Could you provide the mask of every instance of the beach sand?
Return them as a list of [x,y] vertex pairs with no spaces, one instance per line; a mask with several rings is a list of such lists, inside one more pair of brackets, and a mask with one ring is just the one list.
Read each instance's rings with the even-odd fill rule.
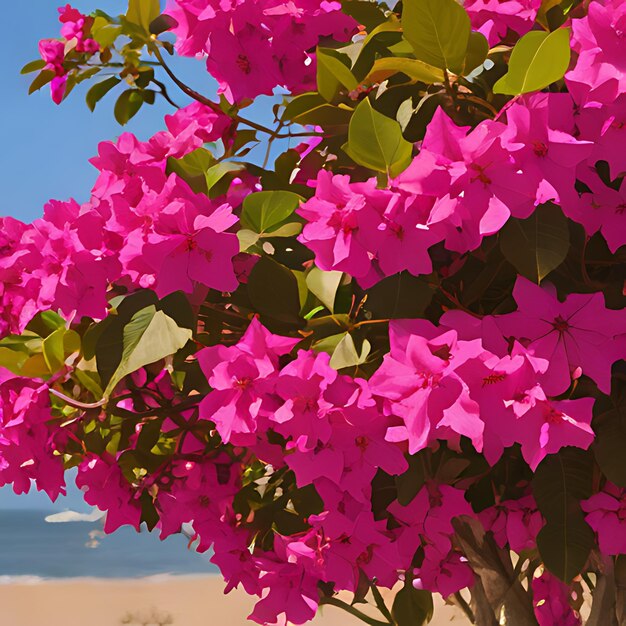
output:
[[[124,617],[133,614],[137,617],[148,616],[154,611],[163,616],[172,616],[171,626],[244,626],[250,623],[245,619],[252,609],[253,601],[242,592],[235,591],[223,596],[223,582],[216,576],[196,577],[157,577],[135,580],[114,580],[86,579],[41,581],[30,584],[18,583],[0,585],[0,626],[120,626],[125,623],[141,625],[143,621],[123,622]],[[312,622],[316,626],[356,626],[363,623],[339,609],[328,606],[321,609],[322,613]],[[465,626],[466,620],[455,608],[437,604],[433,626]],[[159,622],[147,622],[151,626]]]

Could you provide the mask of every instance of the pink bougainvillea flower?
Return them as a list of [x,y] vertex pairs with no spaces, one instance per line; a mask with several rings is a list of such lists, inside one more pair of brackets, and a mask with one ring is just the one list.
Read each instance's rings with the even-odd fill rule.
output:
[[595,102],[610,104],[621,94],[626,92],[626,60],[623,54],[624,23],[626,19],[626,5],[620,0],[609,0],[605,2],[590,2],[586,17],[572,21],[572,46],[578,54],[576,65],[566,76],[567,85],[575,100],[580,104]]
[[542,0],[465,0],[464,6],[471,19],[473,28],[486,36],[490,45],[494,46],[505,38],[510,30],[521,36],[532,29]]
[[[591,142],[578,140],[573,135],[575,128],[573,111],[574,104],[569,94],[556,94],[540,93],[524,97],[506,110],[507,128],[503,135],[503,144],[514,151],[514,159],[524,174],[528,184],[537,184],[536,204],[540,204],[553,200],[564,205],[571,201],[575,196],[574,186],[576,166],[588,157],[593,147]],[[533,206],[527,206],[525,211],[518,211],[514,213],[516,217],[525,218],[529,216]]]
[[303,624],[309,621],[316,615],[319,599],[319,595],[316,578],[305,573],[301,564],[265,558],[260,560],[260,567],[264,572],[260,579],[260,583],[264,589],[263,596],[256,604],[249,618],[261,624],[285,624],[287,621],[294,624]]
[[573,610],[569,602],[574,599],[571,588],[544,569],[542,575],[532,578],[533,605],[535,616],[540,626],[578,626],[582,623],[579,614]]
[[600,231],[607,243],[610,250],[614,253],[622,246],[626,244],[626,185],[621,182],[618,189],[606,186],[594,169],[588,168],[583,172],[579,172],[578,177],[588,188],[573,202],[563,206],[565,214],[573,220],[583,225],[588,236]]
[[141,506],[138,496],[124,476],[114,459],[106,455],[102,456],[88,455],[79,466],[75,484],[83,491],[85,501],[89,504],[107,512],[104,528],[105,533],[112,533],[123,525],[131,525],[139,532],[141,513]]
[[189,136],[193,136],[193,148],[199,148],[202,144],[220,139],[232,122],[231,118],[226,115],[198,102],[193,103],[180,109],[173,114],[165,116],[165,123],[172,137],[180,141]]
[[584,449],[588,449],[594,439],[594,433],[591,427],[592,411],[595,398],[581,398],[576,400],[567,400],[556,402],[539,401],[519,421],[519,432],[518,439],[521,443],[522,455],[533,471],[547,455],[556,453],[563,447],[572,446]]
[[156,272],[156,291],[160,298],[179,289],[189,293],[193,291],[194,283],[199,283],[221,291],[231,291],[237,288],[238,283],[233,268],[232,260],[239,251],[239,244],[236,235],[223,232],[237,221],[230,206],[226,204],[219,207],[209,216],[197,215],[191,225],[185,218],[185,211],[178,212],[177,227],[178,232],[167,232],[150,235],[147,243],[143,248],[144,259]]
[[487,120],[468,133],[467,128],[458,126],[439,108],[428,126],[421,150],[410,166],[394,181],[394,185],[400,190],[413,194],[425,194],[437,198],[427,223],[428,227],[437,224],[444,230],[446,247],[451,250],[462,252],[478,248],[484,236],[495,234],[501,228],[511,215],[528,215],[535,203],[535,194],[515,162],[510,146],[503,147],[503,134],[507,127],[503,123]]
[[587,514],[585,519],[597,534],[600,549],[603,554],[610,555],[626,554],[626,490],[607,482],[602,491],[593,495],[588,499],[581,502],[581,507]]
[[451,550],[447,553],[441,553],[435,547],[427,545],[424,548],[424,560],[416,571],[413,586],[418,589],[424,589],[439,593],[445,598],[465,588],[472,587],[475,581],[474,574],[465,557],[458,552]]
[[530,550],[536,548],[536,536],[545,523],[532,496],[528,495],[516,500],[505,500],[481,512],[478,516],[486,530],[492,532],[495,540],[500,548],[509,546],[511,550],[519,553],[525,550]]
[[208,347],[197,353],[198,361],[213,391],[207,395],[200,405],[201,418],[213,421],[224,442],[231,441],[237,445],[248,445],[256,440],[257,420],[263,399],[267,379],[278,371],[278,360],[280,356],[289,353],[299,340],[270,334],[255,317],[250,324],[243,337],[237,345],[228,347],[221,345]]
[[229,102],[233,103],[253,98],[261,94],[270,95],[280,80],[277,74],[276,62],[273,57],[268,33],[249,24],[234,34],[225,29],[216,31],[211,33],[210,55],[207,60],[207,70],[218,80],[219,86],[218,92],[223,94]]
[[57,449],[56,436],[64,437],[51,418],[51,410],[48,386],[38,381],[16,376],[0,367],[0,486],[11,484],[16,494],[29,493],[33,480],[38,490],[44,490],[53,501],[61,494],[65,494],[64,468],[61,456],[54,454]]
[[626,173],[626,154],[621,148],[626,138],[626,94],[622,94],[613,102],[602,105],[596,104],[587,106],[583,108],[579,108],[576,123],[580,133],[580,139],[592,142],[593,149],[587,160],[589,165],[593,166],[599,161],[606,161],[609,165],[612,180]]
[[[384,359],[383,363],[369,381],[374,395],[385,399],[385,411],[387,415],[394,415],[402,419],[404,425],[390,427],[386,438],[390,441],[408,441],[409,452],[413,454],[427,446],[432,435],[440,428],[438,435],[442,436],[447,429],[470,438],[478,450],[482,450],[482,438],[484,426],[478,415],[478,405],[471,399],[466,386],[454,371],[478,346],[467,342],[457,343],[455,331],[449,331],[436,337],[427,338],[411,331],[411,327],[394,321],[390,325],[391,351]],[[415,330],[422,327],[428,330],[428,323],[418,324]]]
[[574,374],[579,367],[584,374],[593,379],[603,393],[610,393],[611,367],[613,362],[624,357],[626,351],[623,336],[626,325],[626,311],[607,309],[604,302],[604,295],[600,292],[588,294],[570,294],[563,303],[559,301],[553,291],[547,287],[542,288],[522,277],[518,277],[513,292],[518,308],[517,312],[495,318],[505,336],[515,337],[525,345],[531,354],[548,360],[549,367],[540,381],[547,394],[557,395],[567,390]]
[[344,271],[358,279],[367,276],[371,269],[371,256],[362,235],[368,230],[375,231],[379,220],[376,212],[368,203],[364,192],[376,192],[374,181],[361,184],[351,185],[347,175],[336,175],[323,170],[318,173],[315,196],[298,208],[297,213],[307,221],[299,240],[315,252],[317,265],[322,269]]
[[478,403],[481,418],[485,425],[483,436],[483,453],[490,464],[495,464],[499,459],[506,448],[519,441],[520,427],[518,420],[540,401],[545,400],[546,396],[538,383],[539,375],[545,371],[548,365],[546,361],[531,357],[518,343],[513,350],[513,354],[501,358],[485,351],[477,357],[467,361],[457,369],[457,373],[468,387],[471,398]]

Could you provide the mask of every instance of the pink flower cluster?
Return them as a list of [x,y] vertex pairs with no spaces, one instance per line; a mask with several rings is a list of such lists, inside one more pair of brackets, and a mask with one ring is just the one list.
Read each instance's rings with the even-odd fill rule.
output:
[[[176,174],[166,174],[167,157],[178,158],[221,136],[230,123],[230,119],[197,102],[165,118],[169,131],[159,132],[147,142],[140,142],[132,134],[123,134],[116,143],[106,142],[99,146],[99,155],[91,161],[100,172],[89,202],[81,206],[74,201],[64,202],[52,201],[45,207],[44,216],[27,226],[11,218],[3,218],[0,240],[0,335],[21,331],[37,312],[49,309],[60,310],[69,320],[86,316],[102,320],[107,310],[107,288],[113,283],[131,288],[153,288],[161,297],[179,289],[191,294],[211,288],[223,291],[234,290],[238,284],[232,260],[239,250],[237,236],[229,231],[237,221],[227,197],[215,202],[195,192]],[[234,201],[239,202],[239,192],[235,186]]]
[[286,3],[273,0],[260,3],[254,0],[237,0],[230,2],[187,0],[169,0],[166,12],[178,22],[173,31],[177,36],[177,51],[184,56],[207,55],[207,71],[220,82],[219,93],[223,93],[229,102],[241,102],[263,94],[271,94],[276,86],[282,86],[294,94],[312,89],[315,85],[315,49],[322,37],[330,37],[338,41],[347,41],[356,29],[355,21],[342,12],[340,2],[324,0],[298,0]]
[[568,389],[573,378],[585,373],[608,393],[611,364],[626,355],[626,312],[604,309],[601,294],[584,295],[572,294],[563,304],[547,291],[519,277],[514,293],[520,309],[510,314],[479,319],[456,310],[443,315],[441,329],[423,320],[390,323],[391,351],[369,382],[374,394],[384,398],[384,413],[401,421],[389,429],[387,439],[408,442],[409,452],[414,453],[438,440],[446,440],[455,448],[461,436],[468,437],[490,463],[496,463],[505,448],[518,443],[527,462],[534,469],[547,454],[553,454],[566,445],[588,448],[594,438],[591,426],[593,398],[554,401],[549,398]]
[[523,35],[532,29],[539,9],[541,5],[541,0],[465,0],[464,6],[471,19],[472,27],[486,37],[490,46],[494,46],[507,38],[508,34],[512,32],[517,35]]
[[626,188],[622,182],[608,186],[606,180],[601,178],[594,167],[598,161],[606,161],[609,166],[611,180],[615,181],[626,172],[626,160],[620,147],[626,136],[626,64],[622,53],[626,19],[626,6],[619,0],[609,0],[605,2],[590,2],[586,17],[572,21],[572,46],[578,57],[575,67],[566,74],[566,84],[577,108],[576,122],[581,140],[592,142],[593,148],[586,162],[579,164],[576,174],[586,187],[578,200],[562,205],[565,214],[573,220],[582,224],[589,235],[600,231],[606,240],[611,251],[615,252],[626,243]]
[[[551,201],[560,204],[569,216],[581,215],[580,205],[590,203],[585,193],[580,200],[575,188],[577,166],[588,169],[596,163],[591,158],[594,136],[579,140],[574,115],[574,103],[569,95],[540,93],[523,98],[506,110],[506,122],[486,120],[472,130],[457,125],[439,108],[429,125],[419,153],[408,168],[386,190],[376,189],[375,178],[363,183],[349,183],[347,177],[321,172],[318,177],[315,196],[303,205],[298,212],[308,221],[299,240],[315,252],[317,265],[323,269],[344,271],[356,278],[363,287],[368,287],[382,278],[406,269],[415,274],[428,274],[432,268],[427,248],[442,240],[449,250],[462,253],[478,248],[484,237],[498,232],[511,216],[523,219],[529,217],[538,205]],[[615,196],[612,212],[616,217],[606,228],[614,247],[626,242],[623,228],[617,228],[616,220],[623,219],[616,206],[621,193],[608,189],[594,172],[596,186]],[[594,223],[597,231],[602,220],[599,214]]]
[[356,279],[366,289],[385,277],[407,270],[414,275],[427,274],[432,271],[432,263],[427,249],[441,239],[441,232],[436,228],[429,227],[428,222],[434,202],[432,198],[377,188],[375,178],[363,183],[350,183],[348,175],[334,175],[322,169],[315,182],[315,196],[300,207],[296,212],[307,221],[299,240],[315,253],[317,266],[324,270],[334,270],[346,272]]
[[55,500],[59,494],[65,494],[64,469],[62,457],[54,452],[62,452],[65,435],[53,427],[48,386],[40,381],[16,377],[0,367],[0,486],[11,484],[16,494],[29,492],[33,480],[38,490],[46,492],[51,499]]
[[[249,575],[257,568],[259,579],[255,593],[264,596],[251,616],[262,623],[275,623],[284,611],[287,620],[298,624],[313,618],[317,605],[316,581],[333,582],[336,589],[357,590],[360,569],[387,588],[397,583],[399,571],[410,569],[412,556],[425,541],[423,564],[415,571],[415,585],[449,594],[471,584],[474,576],[461,555],[452,547],[453,517],[473,514],[461,490],[429,482],[407,508],[396,504],[387,509],[396,521],[396,530],[391,532],[385,519],[377,519],[372,510],[372,481],[378,470],[397,476],[408,468],[401,448],[388,438],[388,420],[381,415],[379,403],[366,381],[341,375],[330,367],[328,354],[299,351],[294,361],[279,369],[278,358],[294,347],[295,341],[268,333],[255,319],[236,347],[210,346],[197,356],[213,390],[200,406],[200,417],[214,421],[223,440],[246,448],[271,463],[274,471],[286,466],[293,471],[300,489],[312,484],[323,501],[323,511],[308,518],[309,530],[303,535],[275,538],[274,555],[255,554],[251,563],[245,545],[239,547]],[[286,442],[283,450],[267,438],[268,431],[281,435]],[[217,546],[215,562],[221,561]],[[285,596],[294,600],[286,604]]]
[[544,571],[541,575],[533,578],[532,583],[534,614],[540,626],[580,626],[582,622],[579,614],[573,610],[570,604],[572,593],[569,587],[547,571]]
[[596,531],[600,549],[603,554],[610,555],[626,554],[626,490],[607,482],[603,490],[581,503],[582,509],[587,513],[586,518],[587,523]]
[[46,62],[44,69],[53,71],[55,75],[51,82],[51,95],[54,102],[59,105],[65,95],[69,71],[64,64],[65,58],[71,51],[87,57],[91,56],[100,50],[99,44],[89,36],[93,22],[93,18],[84,15],[68,4],[58,9],[59,15],[59,20],[62,24],[61,33],[63,40],[49,39],[42,40],[39,44],[40,57]]

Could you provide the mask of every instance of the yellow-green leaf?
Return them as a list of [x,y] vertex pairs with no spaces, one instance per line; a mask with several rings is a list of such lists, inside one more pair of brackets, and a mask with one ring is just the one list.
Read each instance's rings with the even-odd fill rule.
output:
[[318,48],[316,57],[317,61],[317,84],[319,92],[325,100],[329,102],[333,101],[342,87],[348,91],[356,90],[358,83],[348,66],[349,58],[341,53],[331,49]]
[[411,43],[417,58],[422,60],[441,69],[450,69],[456,73],[462,68],[466,52],[471,29],[470,20],[464,8],[454,0],[404,0],[403,5],[402,24],[405,38]]
[[402,73],[408,76],[414,82],[422,82],[428,84],[440,83],[444,81],[443,71],[420,60],[400,57],[383,57],[375,61],[367,77],[368,82],[374,83],[382,81],[397,73]]
[[395,120],[387,117],[373,108],[369,99],[365,99],[357,107],[349,124],[348,142],[341,148],[357,163],[376,171],[384,172],[393,177],[399,175],[410,163],[412,155],[412,144],[403,138],[400,124]]
[[496,82],[492,92],[510,95],[517,95],[540,90],[559,80],[563,77],[569,66],[571,56],[570,41],[570,33],[568,28],[561,28],[551,33],[540,31],[532,31],[520,39],[515,46],[511,54],[508,72]]

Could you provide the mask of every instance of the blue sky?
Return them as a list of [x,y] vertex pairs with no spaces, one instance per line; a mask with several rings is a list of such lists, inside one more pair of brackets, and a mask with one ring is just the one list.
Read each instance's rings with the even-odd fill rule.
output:
[[[95,155],[99,141],[116,138],[122,131],[131,131],[143,140],[163,128],[163,116],[173,110],[162,98],[158,98],[154,106],[144,106],[137,116],[122,129],[113,118],[114,98],[111,94],[100,102],[92,114],[88,109],[83,98],[89,86],[88,81],[78,86],[59,107],[51,101],[48,86],[29,96],[28,87],[35,75],[20,76],[19,72],[22,66],[38,57],[38,39],[59,37],[56,6],[62,4],[62,0],[25,0],[12,5],[10,23],[0,39],[0,83],[2,87],[0,126],[3,147],[0,151],[0,170],[3,189],[0,215],[11,215],[27,222],[41,215],[44,204],[51,198],[64,200],[73,197],[80,202],[87,200],[97,172],[87,161]],[[218,85],[206,72],[201,60],[178,58],[172,62],[179,76],[198,91],[208,96],[214,96]],[[99,8],[115,15],[126,11],[127,0],[74,0],[71,4],[86,13]],[[270,107],[265,97],[248,115],[266,123],[271,122]],[[172,87],[170,91],[176,102],[183,105],[187,102],[185,96]]]
[[[62,4],[61,0],[25,0],[13,4],[6,18],[10,18],[0,40],[0,83],[2,87],[0,110],[0,134],[3,144],[0,154],[0,181],[2,185],[1,215],[10,215],[27,222],[41,216],[44,204],[51,198],[64,200],[73,197],[80,202],[87,200],[97,172],[87,161],[97,153],[97,146],[100,141],[114,139],[122,132],[131,131],[144,140],[163,127],[163,116],[174,110],[161,98],[151,107],[144,106],[137,116],[122,130],[113,117],[113,96],[103,99],[92,114],[88,109],[83,98],[89,85],[79,85],[59,107],[51,101],[47,86],[29,97],[27,88],[35,75],[20,76],[22,65],[38,57],[38,39],[59,37],[56,6]],[[173,64],[179,76],[198,91],[209,96],[215,95],[217,85],[206,72],[201,61],[193,59],[177,59]],[[0,508],[50,508],[49,500],[42,494],[16,497],[8,488],[0,489]],[[126,0],[73,0],[72,5],[86,13],[99,8],[111,14],[124,13],[127,5]],[[271,121],[271,107],[266,98],[245,114],[267,124]],[[60,510],[68,506],[79,507],[80,501],[75,491],[69,499],[58,502],[53,508]],[[172,87],[171,94],[179,104],[186,104],[186,98]],[[275,147],[277,151],[287,149],[284,143]],[[262,149],[256,151],[258,159]]]

